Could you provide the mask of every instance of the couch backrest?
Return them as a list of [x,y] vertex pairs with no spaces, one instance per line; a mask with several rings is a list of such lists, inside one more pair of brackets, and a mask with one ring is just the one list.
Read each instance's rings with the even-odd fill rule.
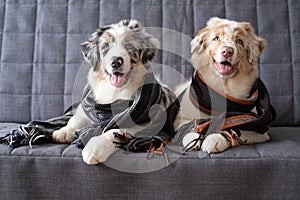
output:
[[[182,1],[166,0],[121,0],[31,0],[27,1],[9,0],[0,0],[0,122],[27,122],[33,119],[46,119],[63,114],[64,109],[71,104],[74,81],[82,60],[80,49],[80,43],[87,40],[89,36],[97,27],[117,22],[122,19],[134,18],[143,23],[145,27],[155,27],[172,29],[192,38],[198,30],[205,26],[206,21],[213,16],[241,21],[249,21],[254,27],[258,35],[268,40],[268,45],[260,60],[261,77],[269,89],[273,104],[277,111],[278,115],[274,125],[300,125],[300,19],[300,4],[298,0],[283,1],[279,0],[251,0],[247,1],[231,0],[226,1],[216,0],[205,1],[191,0]],[[188,61],[173,53],[162,50],[157,57],[155,62],[175,69],[186,77],[192,75],[193,69]],[[165,34],[154,35],[162,40],[162,49],[172,41],[175,48],[179,47],[185,56],[190,47],[184,38],[180,41],[170,38],[166,39]],[[156,67],[163,80],[175,84],[163,67]]]

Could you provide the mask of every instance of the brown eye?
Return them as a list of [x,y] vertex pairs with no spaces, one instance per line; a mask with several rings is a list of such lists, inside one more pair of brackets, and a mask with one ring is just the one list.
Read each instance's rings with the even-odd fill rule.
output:
[[105,50],[105,49],[109,48],[110,44],[108,43],[103,43],[101,46],[101,50]]
[[212,40],[216,41],[220,41],[220,37],[218,36],[217,36]]
[[237,39],[236,42],[237,44],[242,45],[243,45],[243,41],[241,39]]

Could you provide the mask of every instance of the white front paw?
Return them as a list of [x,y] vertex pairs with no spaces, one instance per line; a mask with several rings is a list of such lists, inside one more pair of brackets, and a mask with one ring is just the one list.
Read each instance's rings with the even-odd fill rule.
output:
[[229,148],[230,146],[230,142],[225,139],[220,133],[213,133],[215,134],[211,134],[206,137],[202,144],[202,151],[209,153],[215,153],[222,152]]
[[100,161],[97,160],[99,159],[96,159],[93,153],[88,150],[90,149],[84,148],[82,151],[82,157],[84,162],[90,165],[95,165],[99,163]]
[[76,130],[68,127],[66,126],[58,130],[53,132],[52,138],[55,142],[60,143],[71,143],[74,139],[76,135],[76,133],[75,135]]
[[182,143],[185,148],[186,149],[195,150],[199,150],[201,146],[202,141],[199,138],[200,135],[198,133],[194,132],[190,132],[188,133],[184,136],[184,137],[182,141]]
[[89,165],[93,165],[106,161],[110,155],[112,155],[116,150],[116,145],[112,142],[114,141],[114,137],[113,132],[119,132],[117,131],[110,130],[110,131],[103,133],[102,135],[91,138],[87,144],[84,148],[82,152],[83,161]]

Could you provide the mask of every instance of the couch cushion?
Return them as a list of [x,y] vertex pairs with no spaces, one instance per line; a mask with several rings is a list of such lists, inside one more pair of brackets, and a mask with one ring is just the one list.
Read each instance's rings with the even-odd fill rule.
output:
[[[232,148],[222,153],[218,154],[209,154],[201,152],[196,152],[192,151],[185,154],[184,158],[203,158],[208,159],[212,158],[217,159],[235,159],[239,158],[243,159],[247,158],[252,159],[266,159],[270,158],[287,159],[300,159],[300,134],[299,136],[300,128],[298,127],[272,127],[269,132],[271,137],[271,141],[266,143],[261,144],[247,145],[243,145]],[[48,156],[61,157],[59,156],[76,157],[80,157],[81,149],[78,149],[75,145],[55,144],[47,144],[45,145],[34,145],[31,150],[29,146],[25,146],[13,149],[5,145],[0,145],[0,153],[2,156],[7,155],[14,156],[18,155],[19,156],[44,156],[42,155]],[[0,123],[0,136],[3,136],[11,130],[19,127],[19,124],[13,123]],[[143,157],[143,153],[138,154],[130,154],[129,157],[126,154],[126,158],[131,158],[135,159],[135,155]],[[123,156],[120,154],[115,157]]]
[[[12,193],[16,199],[37,199],[50,198],[69,199],[73,198],[82,199],[97,197],[98,199],[106,198],[108,194],[110,199],[125,199],[124,195],[129,199],[139,198],[148,199],[227,199],[296,199],[299,195],[300,179],[299,175],[300,157],[300,127],[278,127],[270,129],[271,141],[263,144],[247,145],[235,147],[222,153],[209,155],[202,152],[192,151],[183,156],[170,153],[167,158],[172,162],[168,167],[159,168],[162,163],[167,164],[164,156],[155,155],[151,157],[144,153],[131,154],[127,155],[123,154],[115,155],[104,164],[89,166],[83,163],[80,150],[73,145],[57,144],[35,145],[32,150],[28,146],[12,149],[5,145],[0,145],[0,180],[5,187],[0,187],[0,195],[5,199],[10,199]],[[1,124],[0,135],[13,127],[17,127],[17,124]],[[148,169],[159,166],[156,171],[152,170],[147,173],[139,173],[142,168]],[[126,172],[135,172],[133,173],[125,173],[115,169],[120,169]],[[134,167],[140,171],[133,171]]]
[[[226,1],[212,0],[208,2],[204,1],[177,1],[169,0],[153,1],[125,0],[121,2],[116,0],[84,1],[69,0],[53,1],[42,0],[34,1],[26,1],[9,0],[0,2],[0,122],[27,122],[31,120],[46,119],[58,116],[71,104],[74,83],[77,72],[82,62],[80,43],[87,40],[89,36],[97,27],[116,22],[125,18],[134,18],[139,20],[147,27],[154,27],[165,28],[164,31],[157,31],[153,34],[162,41],[162,50],[157,57],[155,62],[164,66],[169,66],[186,77],[190,77],[193,69],[185,55],[189,54],[189,41],[185,38],[192,38],[200,28],[204,27],[206,22],[210,17],[215,16],[241,21],[248,21],[252,23],[257,33],[268,41],[268,45],[260,60],[261,77],[269,88],[273,104],[278,112],[278,116],[274,124],[279,125],[300,125],[300,86],[298,76],[300,72],[300,26],[299,22],[300,14],[300,5],[296,0],[280,1],[251,0],[246,2],[240,1]],[[158,71],[162,80],[171,85],[176,84],[178,79],[170,79],[171,75],[165,67],[159,67]],[[168,28],[183,34],[178,38],[165,33]],[[176,48],[176,53],[167,50]],[[276,13],[276,17],[272,14],[265,13]],[[80,73],[81,77],[86,75]]]

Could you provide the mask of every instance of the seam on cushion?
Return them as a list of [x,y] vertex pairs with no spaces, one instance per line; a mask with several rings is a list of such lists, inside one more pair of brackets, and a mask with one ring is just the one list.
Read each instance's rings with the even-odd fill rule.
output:
[[257,145],[253,145],[253,147],[256,152],[259,156],[260,158],[264,159],[264,157],[258,149],[258,146]]
[[130,2],[130,19],[132,19],[133,8],[134,10],[132,0],[130,0],[129,4]]
[[195,2],[197,1],[193,0],[193,9],[191,9],[192,11],[192,17],[193,21],[192,34],[191,32],[192,36],[190,37],[194,38],[195,34],[195,30],[196,32],[195,28],[196,24],[195,23],[196,19],[195,21],[195,7],[196,9]]
[[[260,0],[254,0],[255,2],[255,10],[256,14],[255,12],[256,18],[256,32],[258,36],[260,36],[259,32],[259,28],[258,13],[258,1]],[[262,63],[261,60],[260,55],[257,62],[258,63],[259,71],[261,68],[260,67]]]
[[[37,33],[40,35],[62,35],[67,33]],[[35,34],[35,32],[24,32],[20,31],[17,33],[28,34]],[[5,31],[5,33],[11,34],[15,34],[15,32],[9,31]],[[78,33],[73,33],[76,34],[80,34]]]
[[[255,0],[255,10],[256,14],[255,12],[256,16],[256,23],[257,29],[256,27],[257,31],[256,29],[257,35],[259,35],[259,31],[258,18],[258,2],[257,1],[259,0]],[[259,63],[260,65],[260,61],[259,59]]]
[[35,3],[36,7],[35,12],[35,26],[34,31],[35,29],[34,36],[33,49],[32,53],[33,52],[32,58],[31,73],[32,71],[31,76],[31,93],[30,98],[31,98],[30,102],[31,106],[30,104],[31,109],[30,116],[30,120],[32,120],[33,116],[33,101],[32,103],[33,99],[33,88],[34,72],[33,74],[34,70],[34,65],[35,55],[37,55],[35,51],[36,51],[36,45],[37,25],[38,14],[39,4],[37,0]]
[[4,1],[4,6],[3,19],[2,34],[1,43],[1,47],[0,62],[0,72],[1,74],[2,66],[2,57],[3,47],[3,43],[4,29],[5,23],[6,9],[6,4]]
[[294,85],[295,81],[294,76],[294,72],[293,57],[293,48],[292,43],[293,45],[293,39],[291,29],[292,24],[291,23],[291,19],[292,19],[290,15],[291,15],[290,10],[291,10],[290,5],[290,1],[288,0],[287,3],[287,8],[288,18],[289,22],[288,27],[289,30],[288,31],[290,39],[290,42],[291,62],[292,84],[292,92],[293,90],[292,103],[293,109],[292,116],[293,122],[291,123],[295,123],[296,120],[295,115],[295,95],[296,93]]
[[223,0],[224,10],[224,18],[227,18],[227,9],[226,4],[227,6],[226,1],[227,0]]
[[[180,63],[181,67],[180,68],[179,67],[181,76],[187,73],[187,68],[183,66],[189,66],[186,64],[188,64],[190,60],[189,60],[190,58],[185,59],[185,45],[184,43],[186,36],[190,36],[190,28],[188,27],[186,27],[186,32],[181,33],[181,38],[180,36],[181,42],[181,50]],[[191,1],[187,1],[185,5],[185,9],[186,15],[189,15],[188,8],[192,5],[194,5],[194,1],[192,0]],[[191,23],[193,26],[194,22],[194,9],[191,9]],[[194,32],[194,25],[192,28]],[[183,27],[183,24],[182,25]]]
[[96,28],[100,27],[101,19],[100,21],[101,11],[101,5],[103,5],[103,4],[102,0],[99,0],[98,3],[99,3],[98,6],[98,14],[99,12],[98,19],[98,27],[94,27]]
[[[255,6],[255,13],[256,19],[255,17],[256,23],[255,21],[256,25],[256,32],[259,37],[259,30],[258,26],[259,28],[258,23],[258,12],[257,8],[258,10],[257,5],[257,1],[259,0],[254,0]],[[260,62],[259,63],[260,65]]]
[[[288,161],[292,161],[290,160],[296,161],[300,160],[299,158],[289,158],[283,157],[279,158],[265,157],[252,157],[254,158],[248,157],[229,157],[231,158],[225,157],[207,157],[203,158],[193,157],[185,157],[183,156],[178,159],[189,160],[228,160],[232,161],[237,160],[246,160],[244,161],[253,160],[265,160]],[[175,162],[172,163],[176,163],[176,160]]]
[[[64,64],[64,62],[58,62],[54,63],[53,61],[53,63],[41,62],[34,62],[31,64],[39,64],[50,65]],[[25,63],[27,62],[3,62],[1,63],[14,64],[30,64],[32,63],[31,62]],[[79,64],[76,62],[70,62],[67,64]]]
[[[162,27],[161,33],[160,50],[161,48],[160,60],[162,65],[165,65],[163,57],[164,58],[163,54],[164,55],[165,54],[163,50],[164,48],[163,43],[164,39],[164,35],[163,30],[165,28],[164,25],[164,13],[165,5],[164,7],[165,1],[166,0],[161,0],[161,29]],[[161,79],[162,79],[163,73],[163,69],[161,68],[160,67],[159,71]]]
[[[163,22],[164,24],[164,15],[163,17],[164,13],[164,8],[165,10],[164,4],[164,0],[161,0],[161,27],[162,29],[165,28]],[[163,37],[164,33],[163,35],[163,30],[161,30],[161,45],[160,49],[161,47],[160,61],[162,65],[164,65],[163,56],[164,52],[163,51],[163,45],[162,47],[163,43]],[[163,71],[161,67],[160,69],[160,73],[162,74],[162,70]]]
[[68,53],[67,55],[68,47],[67,49],[68,45],[68,37],[69,33],[68,35],[69,21],[69,11],[70,7],[69,5],[70,1],[68,0],[67,0],[66,13],[66,28],[65,32],[66,30],[65,47],[65,54],[64,71],[64,84],[63,101],[63,111],[65,110],[66,104],[66,98],[65,98],[67,93],[66,90],[66,82],[67,78],[66,77],[67,72],[66,74],[67,67],[66,67],[67,65],[67,57]]
[[12,153],[11,151],[9,155],[0,155],[0,159],[2,157],[15,157],[30,158],[51,158],[55,159],[53,158],[58,159],[56,158],[65,159],[71,159],[78,158],[82,159],[82,157],[80,156],[66,156],[60,155],[60,156],[44,155],[14,155],[10,154]]
[[[252,158],[240,157],[234,157],[228,158],[224,157],[220,158],[213,157],[215,158],[209,157],[207,157],[199,159],[198,157],[186,157],[182,156],[177,160],[171,163],[171,164],[175,163],[180,159],[183,160],[224,160],[228,160],[232,161],[237,160],[246,160],[244,161],[251,160],[275,160],[275,158],[268,157],[266,158],[256,157]],[[0,158],[9,157],[9,158],[13,157],[32,158],[49,158],[72,159],[78,159],[78,158],[82,159],[82,157],[80,156],[70,156],[66,155],[66,156],[61,155],[61,156],[42,155],[41,155],[0,155]],[[300,160],[299,158],[287,158],[283,157],[281,158],[276,158],[277,161],[296,161]],[[143,157],[137,157],[140,158],[145,158]]]
[[[163,27],[164,29],[163,24],[163,0],[159,0],[160,4],[159,8],[161,8],[160,11],[161,18],[160,21],[160,27],[161,29],[159,33],[159,38],[156,39],[161,39],[160,44],[160,48],[159,48],[156,56],[155,57],[156,62],[159,61],[160,61],[159,65],[163,65],[163,59],[162,55],[163,51],[161,50],[163,49],[162,46]],[[157,68],[156,67],[156,71],[158,71],[159,76],[161,75],[163,70],[162,69],[161,67]],[[153,62],[152,64],[152,68],[154,64],[157,64]],[[151,27],[153,27],[152,24]],[[159,54],[159,58],[158,56]]]

